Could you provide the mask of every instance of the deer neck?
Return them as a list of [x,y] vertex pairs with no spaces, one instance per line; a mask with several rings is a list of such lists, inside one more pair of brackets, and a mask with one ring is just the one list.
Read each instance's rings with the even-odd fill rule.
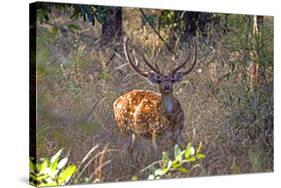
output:
[[167,114],[171,114],[174,110],[174,98],[172,94],[172,92],[170,93],[161,94],[162,100],[162,111],[163,113],[169,115]]

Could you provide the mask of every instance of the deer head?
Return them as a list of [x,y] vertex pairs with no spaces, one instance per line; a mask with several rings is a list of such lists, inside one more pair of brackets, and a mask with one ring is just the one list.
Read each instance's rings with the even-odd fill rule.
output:
[[159,86],[159,90],[161,94],[165,111],[169,113],[173,111],[174,103],[172,94],[173,92],[173,86],[174,84],[182,81],[184,76],[188,74],[192,71],[196,64],[197,60],[197,45],[195,41],[194,54],[194,55],[192,64],[190,68],[186,70],[181,70],[187,63],[189,58],[187,57],[185,60],[172,70],[166,73],[161,73],[156,62],[154,66],[150,63],[142,53],[140,53],[141,56],[143,61],[151,70],[147,72],[147,71],[140,70],[138,67],[138,62],[139,62],[136,56],[134,48],[132,55],[129,54],[128,47],[128,38],[124,38],[124,51],[126,59],[133,69],[140,75],[144,77],[148,80],[153,84],[157,84]]

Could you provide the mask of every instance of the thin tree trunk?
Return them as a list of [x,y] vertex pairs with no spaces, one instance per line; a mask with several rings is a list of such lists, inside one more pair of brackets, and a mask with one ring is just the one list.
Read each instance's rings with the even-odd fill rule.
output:
[[107,17],[102,25],[102,36],[101,36],[103,44],[106,44],[113,41],[114,40],[119,40],[122,36],[122,8],[120,7],[113,7],[109,9],[109,11]]
[[198,31],[202,36],[206,35],[205,27],[207,23],[208,23],[212,20],[210,20],[211,15],[210,13],[194,12],[185,12],[184,17],[183,15],[184,21],[184,31],[183,38],[184,40],[188,40],[196,36],[196,32]]
[[251,52],[252,64],[250,70],[250,87],[252,94],[252,106],[254,113],[254,117],[253,121],[255,121],[257,115],[258,109],[258,90],[259,84],[263,81],[261,80],[266,80],[265,77],[264,68],[263,70],[260,66],[261,56],[261,49],[262,33],[262,29],[261,29],[263,22],[263,17],[261,16],[254,16],[253,23],[253,32],[254,44],[253,49]]

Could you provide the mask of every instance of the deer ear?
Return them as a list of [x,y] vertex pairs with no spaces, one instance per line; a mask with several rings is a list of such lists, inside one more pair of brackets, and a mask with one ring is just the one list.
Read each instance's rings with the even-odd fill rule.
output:
[[159,77],[158,74],[157,74],[153,72],[149,72],[148,75],[148,77],[147,77],[150,82],[154,84],[157,83],[159,83],[160,79],[159,81]]
[[183,76],[184,76],[183,72],[176,72],[173,77],[174,82],[179,82],[183,80]]

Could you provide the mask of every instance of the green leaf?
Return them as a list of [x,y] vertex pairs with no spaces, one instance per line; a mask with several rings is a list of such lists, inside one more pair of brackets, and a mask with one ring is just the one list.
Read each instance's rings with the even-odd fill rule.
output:
[[36,164],[36,168],[39,172],[39,173],[43,171],[48,167],[49,161],[48,159],[44,159],[44,161],[42,163]]
[[188,144],[185,151],[184,156],[185,159],[188,159],[191,153],[191,147],[192,147],[191,143],[188,143]]
[[198,147],[196,151],[196,153],[199,153],[201,150],[203,146],[202,142],[200,142]]
[[189,172],[189,170],[188,169],[183,167],[178,167],[180,168],[175,169],[180,172],[185,173]]
[[167,169],[170,169],[173,163],[170,159],[167,166]]
[[175,145],[174,151],[174,155],[176,160],[181,161],[182,159],[182,153],[180,147],[177,145]]
[[205,154],[199,153],[197,153],[196,156],[198,159],[202,159],[206,158]]
[[60,150],[51,158],[50,163],[51,161],[50,168],[52,170],[56,170],[58,166],[58,161],[59,163],[60,156],[63,150],[62,148],[61,150]]
[[59,172],[59,170],[57,169],[53,169],[55,170],[50,169],[48,173],[48,175],[52,178],[56,178]]
[[63,170],[61,172],[58,177],[58,181],[60,185],[62,185],[66,184],[75,172],[76,170],[76,166],[74,165],[70,165]]
[[61,154],[63,150],[64,149],[60,149],[51,159],[50,162],[53,163],[56,161],[58,161]]
[[173,163],[172,168],[179,168],[181,165],[182,164],[176,161],[177,162]]
[[185,160],[188,162],[192,162],[196,161],[196,157],[192,156],[194,157],[189,157],[191,158]]
[[169,169],[167,168],[166,168],[162,169],[163,176],[164,175],[167,173],[168,173]]
[[58,166],[58,162],[60,161],[57,160],[55,161],[54,162],[50,164],[50,168],[52,172],[53,171],[56,170]]
[[42,174],[44,175],[40,175],[35,177],[36,181],[40,181],[48,178],[50,176],[47,174]]

